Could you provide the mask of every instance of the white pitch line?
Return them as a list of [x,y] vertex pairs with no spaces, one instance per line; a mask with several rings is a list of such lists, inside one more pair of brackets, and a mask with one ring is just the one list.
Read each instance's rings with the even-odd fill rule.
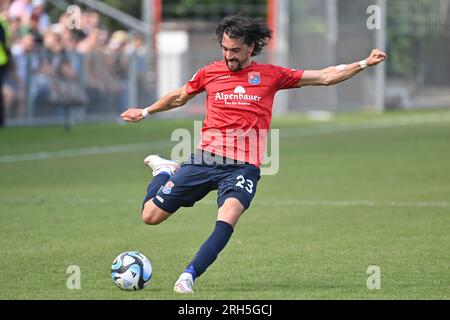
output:
[[275,206],[291,206],[295,205],[302,206],[314,206],[337,207],[400,207],[407,208],[405,207],[420,208],[450,208],[450,203],[446,202],[438,201],[426,202],[428,201],[410,202],[389,201],[387,202],[379,202],[364,200],[275,200],[273,201],[263,200],[261,201],[256,201],[255,203],[263,205],[268,205],[272,204]]
[[[366,200],[294,200],[278,200],[263,199],[259,200],[252,201],[252,206],[255,205],[270,206],[274,207],[279,206],[301,206],[324,207],[387,207],[410,208],[450,208],[450,203],[443,201],[430,201],[408,202],[394,201],[378,202]],[[216,204],[216,201],[206,200],[201,201],[204,205]]]
[[[406,208],[450,208],[450,202],[442,201],[382,201],[360,200],[317,200],[295,199],[285,199],[287,200],[273,199],[264,199],[252,201],[252,206],[270,206],[274,207],[281,206],[289,206],[287,207],[298,206],[325,207],[383,207]],[[140,204],[143,198],[127,198],[123,199],[111,198],[91,198],[85,197],[73,198],[69,197],[55,198],[43,198],[0,198],[1,204],[38,204],[59,203],[79,205],[87,204],[90,205],[102,205],[110,203],[116,204],[119,202],[129,204]],[[216,205],[216,201],[207,199],[203,199],[196,203],[199,205]]]
[[6,163],[22,161],[47,160],[54,158],[61,158],[74,157],[109,154],[131,152],[145,150],[152,150],[152,148],[168,147],[168,140],[160,140],[151,142],[130,144],[113,145],[109,146],[100,146],[76,149],[70,149],[55,151],[46,151],[34,153],[21,154],[0,156],[0,163]]
[[[394,118],[377,120],[364,123],[350,124],[331,124],[309,127],[281,128],[280,133],[281,137],[303,136],[325,134],[358,130],[379,129],[393,127],[412,125],[424,124],[443,123],[450,122],[450,111],[443,113],[432,113],[421,115],[400,116]],[[100,146],[76,149],[70,149],[55,151],[46,151],[33,153],[8,155],[0,156],[0,163],[9,163],[23,161],[46,160],[56,158],[78,157],[85,156],[109,154],[146,150],[150,151],[154,148],[168,147],[172,142],[168,139],[166,140],[152,141],[144,143],[127,144],[104,146]]]

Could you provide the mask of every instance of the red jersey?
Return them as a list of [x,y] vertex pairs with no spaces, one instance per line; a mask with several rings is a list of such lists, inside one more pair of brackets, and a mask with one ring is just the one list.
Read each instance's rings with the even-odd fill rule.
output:
[[260,64],[254,61],[246,68],[236,72],[230,71],[224,61],[217,61],[201,68],[186,85],[187,94],[196,94],[207,91],[206,104],[206,114],[201,133],[201,140],[198,147],[203,150],[243,162],[247,162],[259,167],[264,156],[267,135],[269,131],[272,114],[273,101],[277,91],[297,87],[304,71],[291,69],[267,64]]

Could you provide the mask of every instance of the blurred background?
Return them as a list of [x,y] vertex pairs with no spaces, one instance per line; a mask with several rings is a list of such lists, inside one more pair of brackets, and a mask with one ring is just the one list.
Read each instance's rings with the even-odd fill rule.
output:
[[[351,80],[334,87],[289,90],[278,95],[274,108],[276,114],[315,111],[339,112],[344,111],[381,111],[402,109],[448,108],[450,104],[450,0],[249,0],[245,1],[195,0],[80,0],[76,1],[54,0],[1,0],[1,24],[4,29],[3,46],[10,48],[11,55],[5,59],[0,51],[3,84],[4,126],[18,126],[120,121],[119,114],[130,106],[148,106],[168,91],[183,85],[199,68],[213,60],[221,59],[221,53],[215,37],[215,29],[218,21],[227,14],[242,13],[266,20],[275,32],[275,38],[258,61],[302,69],[314,69],[361,60],[369,55],[372,48],[377,47],[388,52],[389,60],[381,66],[367,71]],[[203,114],[205,95],[200,95],[191,102],[189,107],[157,115],[159,117],[181,117]]]

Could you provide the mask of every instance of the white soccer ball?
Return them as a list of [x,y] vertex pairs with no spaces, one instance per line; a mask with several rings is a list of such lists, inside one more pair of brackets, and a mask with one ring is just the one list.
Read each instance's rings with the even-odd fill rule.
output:
[[114,260],[111,267],[111,274],[113,282],[120,288],[124,290],[140,290],[146,287],[152,276],[152,267],[149,259],[139,252],[135,251],[127,251],[118,255]]

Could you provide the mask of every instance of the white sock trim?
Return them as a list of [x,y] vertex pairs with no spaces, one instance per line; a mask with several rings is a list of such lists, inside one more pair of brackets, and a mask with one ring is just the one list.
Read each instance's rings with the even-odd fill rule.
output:
[[186,272],[184,272],[180,275],[180,279],[189,279],[193,284],[193,278],[191,274]]

